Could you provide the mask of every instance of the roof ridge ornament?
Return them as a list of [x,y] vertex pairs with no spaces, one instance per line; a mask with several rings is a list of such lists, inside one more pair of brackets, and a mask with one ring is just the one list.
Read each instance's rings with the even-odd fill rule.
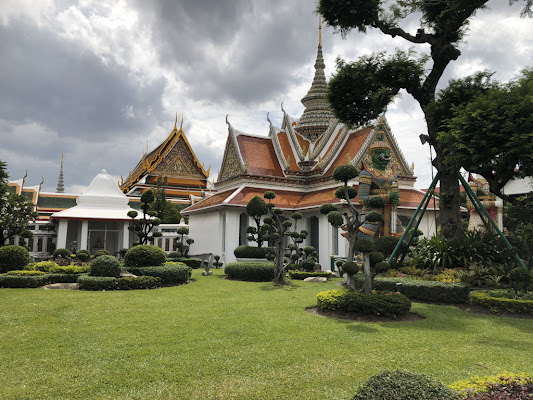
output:
[[177,113],[176,111],[175,123],[174,130],[177,130]]
[[286,114],[286,113],[283,107],[283,102],[281,102],[281,109],[284,114]]
[[229,115],[228,113],[226,116],[226,123],[230,128],[231,126],[231,124],[230,124],[228,119]]
[[183,112],[182,115],[180,127],[180,130],[178,131],[183,132],[183,128],[182,130],[184,118],[183,116]]
[[273,125],[269,117],[269,112],[267,112],[267,120],[271,126]]
[[64,193],[64,189],[63,172],[63,166],[64,154],[62,153],[61,159],[60,170],[58,179],[58,183],[56,188],[56,192],[59,193]]

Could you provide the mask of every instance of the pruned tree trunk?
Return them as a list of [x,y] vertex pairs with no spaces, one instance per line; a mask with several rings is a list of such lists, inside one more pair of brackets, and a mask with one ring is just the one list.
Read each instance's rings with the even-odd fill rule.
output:
[[363,268],[365,279],[365,281],[363,289],[366,294],[370,294],[372,291],[372,272],[371,274],[369,255],[365,253],[364,255],[363,253]]

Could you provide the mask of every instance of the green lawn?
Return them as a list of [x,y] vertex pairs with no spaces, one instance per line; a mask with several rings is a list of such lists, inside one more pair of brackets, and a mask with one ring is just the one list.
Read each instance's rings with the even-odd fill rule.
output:
[[203,277],[198,269],[192,274],[196,281],[184,286],[142,291],[93,292],[33,289],[0,289],[0,399],[337,399],[347,399],[354,394],[357,385],[371,375],[386,369],[402,369],[426,373],[447,384],[474,375],[492,375],[502,372],[533,372],[533,321],[469,314],[455,307],[415,303],[412,309],[427,319],[412,322],[365,323],[331,319],[306,312],[305,307],[315,305],[318,291],[335,287],[337,280],[324,284],[297,282],[291,287],[274,287],[270,284],[229,281],[215,276]]

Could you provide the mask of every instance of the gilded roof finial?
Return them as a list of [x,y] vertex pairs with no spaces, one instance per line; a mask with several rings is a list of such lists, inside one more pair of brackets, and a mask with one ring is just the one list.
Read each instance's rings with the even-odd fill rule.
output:
[[177,113],[176,111],[175,125],[174,130],[177,130]]
[[183,122],[184,118],[183,117],[183,112],[182,115],[180,127],[180,131],[182,131]]
[[322,46],[321,35],[321,14],[319,14],[319,46]]

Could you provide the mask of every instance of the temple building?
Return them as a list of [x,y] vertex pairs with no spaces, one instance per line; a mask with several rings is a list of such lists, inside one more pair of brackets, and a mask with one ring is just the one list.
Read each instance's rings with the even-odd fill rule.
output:
[[[226,263],[237,260],[233,253],[236,246],[250,244],[247,240],[246,227],[252,224],[246,212],[246,204],[256,195],[262,197],[265,191],[272,190],[277,194],[272,203],[286,211],[287,218],[293,210],[301,212],[304,217],[298,224],[298,230],[306,229],[309,233],[306,245],[313,245],[319,254],[319,261],[323,269],[329,269],[331,255],[345,256],[347,252],[347,241],[341,236],[342,232],[329,224],[326,216],[319,214],[319,207],[326,202],[347,209],[347,203],[335,198],[335,190],[340,184],[333,179],[333,172],[339,165],[351,163],[362,171],[360,176],[351,183],[360,193],[354,202],[364,204],[362,195],[385,194],[392,190],[399,192],[400,202],[398,206],[388,207],[386,234],[399,234],[398,230],[405,226],[424,195],[423,191],[413,188],[416,178],[404,157],[384,116],[372,124],[362,127],[349,127],[336,119],[326,99],[327,88],[320,32],[314,79],[308,92],[303,98],[304,111],[299,119],[289,116],[282,107],[283,119],[280,127],[274,126],[267,114],[269,128],[267,136],[258,136],[235,129],[227,119],[228,135],[221,168],[215,187],[218,193],[192,206],[181,213],[189,216],[191,236],[197,238],[194,249],[199,252],[210,252],[221,255]],[[419,228],[427,235],[431,235],[435,229],[434,219],[436,210],[430,204]]]

